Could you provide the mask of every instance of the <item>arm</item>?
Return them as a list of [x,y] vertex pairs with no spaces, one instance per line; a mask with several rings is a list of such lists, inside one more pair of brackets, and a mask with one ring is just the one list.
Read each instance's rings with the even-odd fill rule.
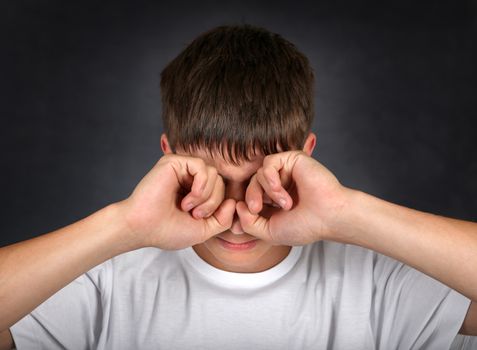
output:
[[134,248],[128,246],[121,236],[125,234],[125,228],[118,219],[118,206],[111,205],[104,208],[82,220],[58,230],[26,241],[0,248],[0,309],[2,313],[0,320],[0,331],[7,329],[60,289],[91,268],[116,255]]
[[337,241],[354,244],[368,248],[401,261],[440,281],[474,301],[477,301],[477,224],[438,216],[399,206],[358,191],[349,191],[347,203],[338,219],[334,225],[334,234],[331,239]]
[[[212,168],[206,166],[204,162],[196,158],[172,156],[166,156],[161,159],[136,187],[130,197],[120,202],[112,204],[75,223],[50,233],[22,242],[0,248],[0,335],[5,336],[4,332],[19,320],[60,289],[95,266],[117,255],[128,251],[150,246],[166,249],[179,249],[199,243],[231,226],[235,204],[233,200],[223,201],[224,186],[222,180]],[[185,209],[190,202],[195,210],[201,209],[215,214],[207,218],[194,219]],[[177,205],[177,196],[182,192],[186,193],[181,204],[182,210]]]
[[0,333],[0,350],[10,350],[15,348],[15,343],[14,345],[13,339],[11,333],[9,329],[6,330]]
[[[297,245],[307,244],[319,240],[327,240],[358,245],[394,258],[440,281],[473,301],[461,330],[467,334],[477,335],[476,303],[477,299],[477,224],[438,216],[421,212],[390,203],[367,194],[344,187],[337,180],[323,165],[301,152],[292,151],[265,157],[263,166],[251,180],[246,196],[246,203],[240,202],[237,207],[242,226],[248,232],[252,232],[266,240],[273,241],[280,244]],[[259,216],[264,191],[276,203],[284,200],[283,210],[276,213],[268,219]]]
[[334,240],[359,245],[376,251],[394,258],[405,263],[438,280],[472,300],[470,307],[459,333],[467,335],[477,335],[477,224],[443,217],[414,210],[384,201],[361,192],[351,191],[349,195],[349,201],[336,225]]
[[476,303],[475,301],[471,303],[470,307],[459,332],[459,334],[477,336],[477,301]]

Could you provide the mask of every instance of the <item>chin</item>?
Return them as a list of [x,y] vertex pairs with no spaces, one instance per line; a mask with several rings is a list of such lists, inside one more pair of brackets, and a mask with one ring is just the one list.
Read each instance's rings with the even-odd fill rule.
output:
[[[288,254],[291,248],[290,246],[275,246],[267,242],[247,233],[235,234],[231,231],[227,230],[211,238],[204,242],[193,247],[196,253],[207,263],[219,269],[231,272],[248,273],[252,273],[264,271],[274,266],[284,259]],[[255,244],[248,245],[251,241],[255,241]],[[224,244],[224,240],[230,243]],[[246,244],[246,246],[239,246],[242,244]]]
[[268,249],[263,246],[263,241],[258,240],[256,245],[251,249],[242,251],[242,250],[235,251],[224,248],[219,241],[219,238],[214,237],[201,244],[194,246],[195,250],[201,258],[210,264],[220,269],[227,270],[233,272],[255,272],[256,268],[259,264],[261,259]]

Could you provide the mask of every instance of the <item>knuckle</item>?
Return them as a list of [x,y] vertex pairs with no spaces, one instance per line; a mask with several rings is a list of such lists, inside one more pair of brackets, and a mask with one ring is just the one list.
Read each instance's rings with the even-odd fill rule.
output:
[[265,160],[269,161],[274,159],[278,157],[281,154],[279,153],[272,153],[270,154],[269,154],[265,156]]
[[264,168],[262,167],[263,168],[259,168],[254,176],[256,176],[257,180],[257,181],[262,178],[264,177]]
[[206,201],[210,196],[209,190],[208,192],[206,186],[201,187],[203,188],[197,188],[195,192],[196,192],[197,199],[198,198],[202,201]]
[[217,170],[213,167],[208,166],[207,170],[208,178],[212,183],[215,183],[218,177],[218,175]]
[[206,168],[206,164],[204,160],[201,158],[199,158],[195,157],[194,160],[195,161],[197,166],[201,168]]
[[167,154],[163,156],[159,159],[158,163],[161,164],[172,162],[170,161],[173,159],[172,155],[168,154]]
[[197,186],[197,187],[194,188],[194,187],[191,188],[191,192],[190,192],[192,196],[198,199],[202,200],[204,199],[206,195],[202,187]]
[[216,200],[221,200],[223,197],[224,190],[224,186],[219,182],[216,182],[211,191],[209,195],[210,198]]
[[206,202],[199,207],[198,206],[198,211],[202,212],[202,213],[204,217],[209,217],[215,212],[219,205],[218,201],[210,200]]
[[274,159],[276,155],[274,154],[268,154],[270,155],[266,155],[263,160],[263,166],[267,166],[272,162],[273,162]]
[[224,198],[225,190],[225,185],[223,181],[224,180],[217,180],[216,183],[214,190],[214,194],[221,198]]
[[252,186],[257,186],[258,182],[257,178],[258,174],[256,173],[250,178],[249,185]]
[[211,202],[207,202],[205,206],[204,204],[203,210],[205,214],[205,216],[210,217],[218,208],[220,204],[218,201],[209,201]]
[[269,180],[273,179],[275,175],[276,171],[275,169],[271,167],[266,167],[268,168],[264,168],[263,173],[266,179]]
[[225,187],[225,182],[223,178],[220,174],[217,174],[216,181],[216,183],[220,188]]
[[185,167],[180,157],[173,155],[167,155],[161,159],[160,163],[166,166],[166,165],[171,167],[175,170],[178,175],[181,175],[185,173]]
[[216,168],[212,166],[207,166],[207,169],[210,175],[217,176],[218,174],[218,172]]

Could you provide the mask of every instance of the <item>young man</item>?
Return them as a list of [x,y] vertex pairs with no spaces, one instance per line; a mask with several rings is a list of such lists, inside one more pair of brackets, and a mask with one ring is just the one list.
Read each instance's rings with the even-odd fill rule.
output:
[[165,133],[160,140],[165,154],[128,197],[60,230],[0,249],[0,349],[10,349],[14,340],[18,349],[46,348],[51,349],[248,349],[448,349],[457,333],[477,335],[477,225],[407,209],[342,186],[328,170],[311,157],[316,138],[310,129],[313,113],[313,73],[305,56],[280,36],[252,26],[218,27],[198,37],[162,72],[161,84]]

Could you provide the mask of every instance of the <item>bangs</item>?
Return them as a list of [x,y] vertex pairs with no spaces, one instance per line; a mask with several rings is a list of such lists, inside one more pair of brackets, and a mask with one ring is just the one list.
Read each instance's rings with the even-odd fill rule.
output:
[[[227,118],[229,128],[217,128],[222,123],[217,123],[211,118],[207,118],[208,122],[200,123],[200,126],[196,125],[190,125],[179,133],[177,139],[169,139],[174,151],[177,148],[193,153],[200,150],[205,152],[213,158],[218,155],[226,161],[235,165],[239,165],[242,161],[249,161],[254,157],[258,155],[267,155],[302,148],[307,134],[308,129],[294,130],[301,124],[291,125],[285,122],[293,120],[293,118],[284,118],[284,123],[280,128],[276,128],[268,126],[247,125],[246,120],[238,118],[235,123],[231,122],[231,118]],[[194,119],[198,121],[201,119]]]

